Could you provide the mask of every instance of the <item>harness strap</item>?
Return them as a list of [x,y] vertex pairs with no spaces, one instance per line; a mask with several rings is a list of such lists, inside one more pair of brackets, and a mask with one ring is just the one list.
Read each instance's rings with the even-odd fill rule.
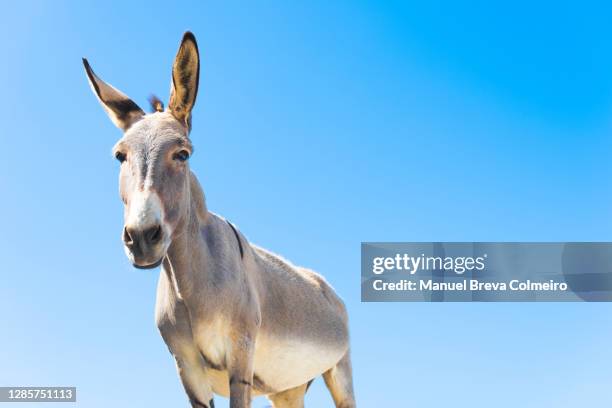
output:
[[243,249],[243,247],[238,233],[236,229],[233,225],[232,223],[227,220],[226,221],[231,228],[234,233],[236,238],[238,242],[241,259],[242,259],[244,254]]

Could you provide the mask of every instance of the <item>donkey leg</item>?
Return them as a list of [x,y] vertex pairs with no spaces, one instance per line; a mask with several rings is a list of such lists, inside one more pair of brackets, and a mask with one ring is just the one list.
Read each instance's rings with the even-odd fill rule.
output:
[[274,408],[304,408],[304,396],[308,387],[308,384],[303,384],[303,385],[293,388],[277,393],[269,395],[268,398],[272,403]]
[[157,325],[164,340],[174,358],[179,376],[192,407],[197,408],[213,408],[213,392],[208,378],[206,365],[199,350],[194,342],[188,312],[184,303],[171,299],[175,302],[170,304],[168,292],[171,288],[165,274],[161,273],[158,289],[158,301],[156,313]]
[[180,379],[188,396],[190,403],[193,408],[214,408],[214,403],[212,389],[207,379],[206,372],[203,361],[197,361],[194,365],[192,361],[184,360],[180,356],[175,356],[176,364]]
[[253,368],[254,340],[255,336],[247,331],[246,333],[234,333],[230,335],[231,339],[231,351],[229,356],[228,373],[229,377],[230,399],[230,408],[250,408],[254,375]]
[[349,351],[347,350],[346,354],[343,357],[336,365],[324,373],[323,376],[325,383],[331,394],[337,408],[352,408],[356,407],[352,381],[352,371]]

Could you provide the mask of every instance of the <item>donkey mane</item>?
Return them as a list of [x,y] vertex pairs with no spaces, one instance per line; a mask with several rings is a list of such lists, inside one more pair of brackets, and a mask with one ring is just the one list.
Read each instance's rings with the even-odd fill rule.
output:
[[151,112],[163,112],[164,110],[164,105],[162,101],[155,95],[151,94],[148,99],[149,102],[151,107]]

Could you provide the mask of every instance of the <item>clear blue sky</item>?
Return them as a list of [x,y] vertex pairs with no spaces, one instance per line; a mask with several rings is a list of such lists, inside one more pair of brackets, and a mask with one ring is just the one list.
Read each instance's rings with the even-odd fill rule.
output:
[[[234,221],[251,240],[324,274],[345,300],[350,311],[356,391],[360,407],[560,407],[612,405],[612,304],[360,304],[360,241],[500,240],[516,241],[612,240],[612,8],[588,2],[511,2],[493,7],[489,2],[406,4],[355,1],[265,2],[259,4],[231,2],[47,2],[6,2],[0,14],[0,111],[2,116],[0,174],[1,213],[0,376],[1,385],[77,385],[81,407],[150,407],[187,406],[172,360],[152,321],[157,271],[134,270],[121,249],[122,206],[117,193],[118,165],[109,152],[120,135],[107,118],[89,89],[79,58],[87,56],[98,74],[144,106],[151,91],[167,100],[171,63],[184,30],[196,33],[203,62],[192,137],[196,150],[191,162],[207,194],[210,209]],[[306,397],[311,408],[332,405],[320,379]]]

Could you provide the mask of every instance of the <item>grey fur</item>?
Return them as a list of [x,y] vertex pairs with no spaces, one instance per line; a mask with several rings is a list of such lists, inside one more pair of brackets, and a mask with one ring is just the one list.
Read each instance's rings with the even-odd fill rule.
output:
[[[193,151],[189,137],[191,112],[197,91],[197,78],[199,74],[199,57],[193,34],[185,34],[173,68],[173,98],[166,111],[129,117],[129,121],[118,120],[102,94],[95,93],[111,117],[125,133],[114,149],[123,160],[120,173],[120,193],[125,206],[126,227],[123,234],[128,257],[137,267],[148,267],[162,261],[158,287],[155,318],[160,332],[175,359],[179,375],[193,407],[202,407],[205,401],[212,405],[213,393],[229,395],[231,408],[249,408],[252,395],[268,395],[276,408],[303,407],[303,398],[309,383],[315,377],[323,374],[337,407],[355,407],[349,352],[348,317],[343,303],[323,277],[312,271],[293,265],[279,256],[250,243],[237,228],[233,229],[222,217],[208,211],[202,188],[184,158]],[[89,74],[90,67],[87,73],[94,90],[107,86],[98,78]],[[159,228],[154,239],[145,239],[150,228]],[[135,247],[137,239],[145,240],[136,252]],[[128,98],[117,91],[113,96]]]

